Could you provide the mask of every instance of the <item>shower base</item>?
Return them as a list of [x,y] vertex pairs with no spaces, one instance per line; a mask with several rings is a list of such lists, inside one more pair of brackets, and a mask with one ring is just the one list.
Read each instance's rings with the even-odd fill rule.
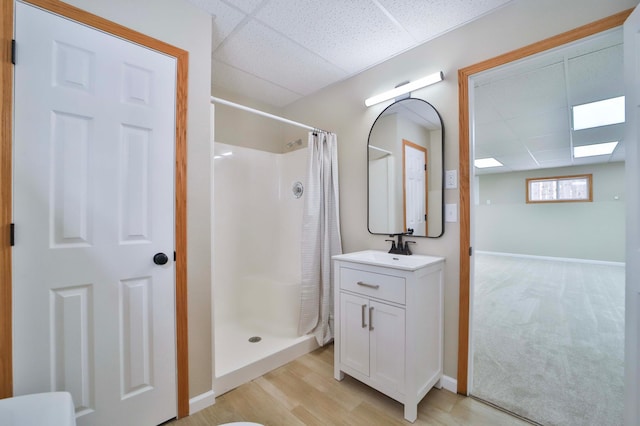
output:
[[[230,323],[215,326],[215,374],[214,389],[217,396],[248,382],[297,358],[318,348],[315,338],[311,335],[299,337],[288,337],[272,335],[256,327],[239,323]],[[254,342],[248,341],[254,337],[260,337],[260,341]]]

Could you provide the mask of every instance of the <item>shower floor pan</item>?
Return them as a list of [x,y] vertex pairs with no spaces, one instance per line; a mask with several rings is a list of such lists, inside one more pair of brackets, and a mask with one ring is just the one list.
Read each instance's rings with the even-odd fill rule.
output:
[[[245,324],[230,323],[216,326],[215,331],[215,376],[214,389],[216,395],[220,395],[271,371],[297,358],[318,348],[315,338],[311,335],[299,337],[287,337],[270,335],[263,331]],[[255,337],[260,337],[259,341],[253,342],[249,340]]]

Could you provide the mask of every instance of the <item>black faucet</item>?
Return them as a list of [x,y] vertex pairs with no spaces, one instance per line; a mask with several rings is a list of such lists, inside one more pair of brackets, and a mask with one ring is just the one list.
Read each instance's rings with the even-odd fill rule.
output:
[[389,236],[393,238],[394,236],[397,237],[397,243],[392,239],[390,240],[388,239],[384,241],[389,241],[392,243],[391,248],[388,253],[394,254],[407,255],[411,255],[412,253],[409,247],[409,243],[414,244],[416,241],[405,241],[403,246],[402,236],[406,235],[411,235],[412,233],[406,233],[390,234]]

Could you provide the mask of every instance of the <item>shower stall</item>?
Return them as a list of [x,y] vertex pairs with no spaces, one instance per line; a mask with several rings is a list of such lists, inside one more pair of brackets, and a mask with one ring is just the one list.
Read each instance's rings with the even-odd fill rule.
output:
[[278,154],[215,142],[214,146],[215,160],[214,172],[213,281],[215,357],[215,374],[214,391],[219,395],[259,376],[316,348],[317,344],[312,335],[299,337],[297,331],[300,303],[301,263],[300,255],[304,191],[304,182],[306,175],[308,147],[282,154]]

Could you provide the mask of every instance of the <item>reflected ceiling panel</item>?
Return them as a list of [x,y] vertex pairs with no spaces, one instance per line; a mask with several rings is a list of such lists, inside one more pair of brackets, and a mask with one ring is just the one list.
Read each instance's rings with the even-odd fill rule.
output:
[[[543,168],[560,167],[598,162],[624,161],[624,123],[573,131],[571,110],[573,106],[624,95],[623,79],[623,31],[619,28],[555,49],[473,76],[474,96],[473,122],[475,126],[474,148],[475,158],[492,157],[503,163],[504,167],[485,169],[475,169],[477,174],[495,173]],[[573,147],[620,140],[613,154],[595,157],[573,158]]]

